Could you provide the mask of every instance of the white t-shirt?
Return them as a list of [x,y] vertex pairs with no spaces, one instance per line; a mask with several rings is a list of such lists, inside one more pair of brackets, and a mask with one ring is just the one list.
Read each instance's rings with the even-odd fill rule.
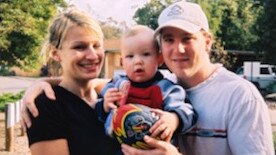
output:
[[186,134],[179,136],[181,152],[187,155],[272,155],[274,154],[271,125],[269,114],[267,106],[259,92],[253,84],[220,66],[207,80],[192,88],[186,90],[189,98],[194,108],[198,114],[198,120],[194,128]]

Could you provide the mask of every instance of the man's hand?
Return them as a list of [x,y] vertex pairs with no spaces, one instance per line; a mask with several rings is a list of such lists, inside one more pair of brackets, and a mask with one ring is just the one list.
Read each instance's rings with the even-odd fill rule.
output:
[[122,147],[122,153],[123,151],[124,155],[181,155],[178,151],[176,147],[169,143],[164,141],[155,139],[150,137],[146,135],[144,138],[144,140],[147,144],[153,148],[154,149],[148,150],[143,150],[132,147],[125,144],[122,144],[121,149]]
[[166,142],[170,142],[171,139],[175,130],[176,130],[179,124],[179,120],[177,115],[175,113],[163,111],[159,109],[152,109],[151,111],[155,113],[159,117],[158,121],[154,123],[154,124],[150,129],[151,137],[158,138],[159,138],[166,141]]
[[55,95],[53,90],[51,86],[48,82],[42,81],[38,81],[40,82],[37,82],[33,85],[27,89],[23,97],[21,105],[21,118],[22,116],[21,124],[24,130],[26,131],[26,127],[30,128],[29,127],[31,126],[31,122],[30,117],[28,111],[29,110],[34,117],[36,117],[40,114],[39,113],[36,106],[34,102],[36,97],[42,93],[43,92],[45,92],[46,96],[50,99],[55,100]]

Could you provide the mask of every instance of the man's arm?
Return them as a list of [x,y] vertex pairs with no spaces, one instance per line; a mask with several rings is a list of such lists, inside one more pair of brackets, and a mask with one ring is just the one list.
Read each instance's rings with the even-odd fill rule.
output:
[[177,149],[176,147],[169,143],[164,141],[155,139],[150,137],[146,135],[144,138],[144,140],[148,145],[152,147],[152,149],[148,150],[143,150],[132,147],[125,144],[122,144],[121,149],[122,147],[122,152],[127,155],[181,155]]

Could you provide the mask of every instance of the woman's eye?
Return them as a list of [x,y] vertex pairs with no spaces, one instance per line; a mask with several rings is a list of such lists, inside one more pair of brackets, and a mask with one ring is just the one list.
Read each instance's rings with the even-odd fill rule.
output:
[[92,46],[96,49],[100,48],[101,46],[101,44],[95,44]]
[[87,45],[76,45],[78,46],[74,46],[73,49],[80,50],[85,50],[87,47]]

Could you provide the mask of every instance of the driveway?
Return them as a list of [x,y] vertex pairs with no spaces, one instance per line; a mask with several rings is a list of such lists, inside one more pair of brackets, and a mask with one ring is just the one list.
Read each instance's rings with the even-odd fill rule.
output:
[[11,76],[0,76],[0,95],[4,93],[17,93],[23,90],[24,90],[37,80],[39,80],[39,78],[29,78],[25,77]]

